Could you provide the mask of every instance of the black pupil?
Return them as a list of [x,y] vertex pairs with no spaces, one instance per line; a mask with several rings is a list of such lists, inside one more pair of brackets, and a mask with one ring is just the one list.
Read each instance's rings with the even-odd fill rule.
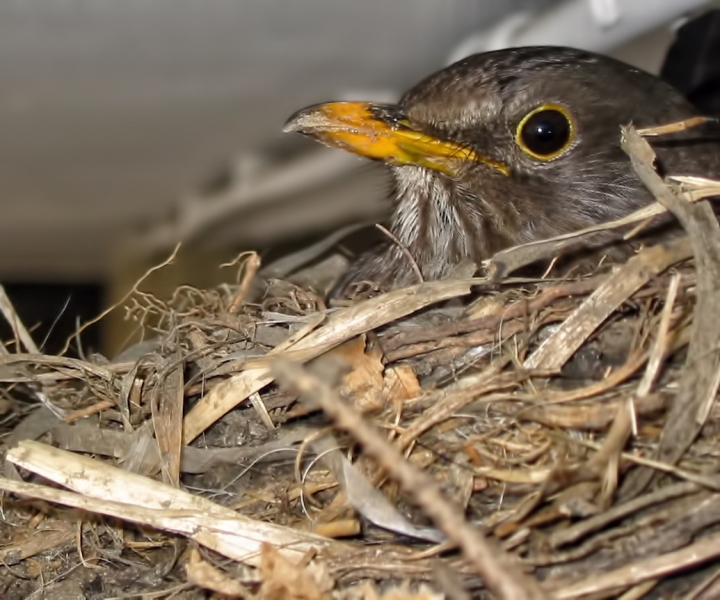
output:
[[565,116],[557,110],[550,109],[535,113],[525,122],[521,134],[522,141],[530,151],[538,155],[547,156],[555,153],[564,148],[570,137],[570,124]]

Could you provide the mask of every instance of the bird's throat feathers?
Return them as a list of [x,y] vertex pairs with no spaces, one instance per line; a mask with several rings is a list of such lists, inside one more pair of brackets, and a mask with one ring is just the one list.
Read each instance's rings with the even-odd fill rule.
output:
[[480,213],[480,202],[455,182],[430,170],[412,166],[392,168],[395,184],[395,204],[391,228],[401,244],[413,255],[425,279],[436,279],[448,275],[454,267],[465,259],[473,257],[478,227],[482,228],[483,219]]

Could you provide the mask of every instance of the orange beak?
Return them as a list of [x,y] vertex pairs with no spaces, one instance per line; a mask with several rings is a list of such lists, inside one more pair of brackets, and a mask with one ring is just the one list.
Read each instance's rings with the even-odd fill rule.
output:
[[357,102],[334,102],[311,106],[295,113],[284,126],[284,132],[298,132],[315,138],[326,145],[342,149],[371,159],[380,160],[392,165],[415,165],[438,171],[449,176],[457,175],[460,164],[470,161],[483,163],[507,175],[509,170],[505,165],[489,158],[468,147],[449,140],[442,140],[414,129],[397,106]]

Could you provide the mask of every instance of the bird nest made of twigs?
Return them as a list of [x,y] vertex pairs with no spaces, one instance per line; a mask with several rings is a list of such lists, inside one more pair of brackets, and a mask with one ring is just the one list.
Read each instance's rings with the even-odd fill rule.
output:
[[659,203],[607,228],[643,222],[666,209],[675,214],[689,235],[641,250],[626,262],[581,278],[531,281],[501,278],[534,257],[560,253],[568,237],[504,251],[486,264],[487,277],[427,282],[331,308],[310,288],[282,280],[262,282],[263,295],[250,296],[259,261],[251,254],[241,284],[210,290],[181,288],[169,302],[134,290],[123,305],[128,317],[146,325],[149,339],[112,361],[41,355],[5,299],[2,308],[26,354],[3,352],[0,371],[4,464],[0,593],[5,597],[226,597],[284,599],[359,598],[565,598],[716,597],[720,592],[720,479],[717,474],[719,412],[714,402],[720,377],[720,329],[716,301],[720,278],[720,237],[716,218],[703,198],[720,195],[719,183],[698,178],[661,179],[652,168],[652,153],[642,137],[628,127],[624,141],[639,173]]

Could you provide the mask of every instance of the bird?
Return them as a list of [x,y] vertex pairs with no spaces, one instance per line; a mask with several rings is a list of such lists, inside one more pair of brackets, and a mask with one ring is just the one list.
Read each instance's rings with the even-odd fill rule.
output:
[[[449,277],[468,260],[477,265],[505,248],[551,237],[618,219],[655,201],[632,169],[630,160],[621,147],[621,125],[656,126],[696,117],[699,111],[676,89],[649,73],[612,58],[579,49],[548,46],[507,48],[469,56],[423,79],[403,95],[395,105],[366,102],[327,102],[306,107],[290,117],[283,130],[309,136],[324,144],[386,164],[391,176],[389,239],[355,259],[336,287],[335,295],[343,295],[359,283],[372,282],[384,290]],[[660,173],[716,177],[720,175],[720,136],[715,122],[652,143]],[[616,244],[618,233],[598,234],[592,243],[598,248]],[[628,247],[622,247],[617,256],[627,256]]]

